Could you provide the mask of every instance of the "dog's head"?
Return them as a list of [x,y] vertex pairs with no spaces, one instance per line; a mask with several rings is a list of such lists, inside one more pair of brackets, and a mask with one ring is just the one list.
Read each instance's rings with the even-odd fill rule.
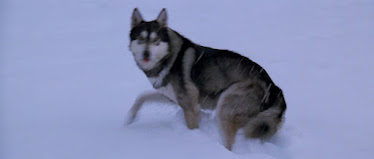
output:
[[156,20],[150,21],[144,21],[140,13],[136,7],[133,12],[132,17],[131,27],[132,27],[130,35],[130,49],[132,52],[137,63],[141,69],[146,70],[150,70],[156,66],[163,59],[169,54],[169,41],[167,25],[167,14],[165,8],[160,12]]

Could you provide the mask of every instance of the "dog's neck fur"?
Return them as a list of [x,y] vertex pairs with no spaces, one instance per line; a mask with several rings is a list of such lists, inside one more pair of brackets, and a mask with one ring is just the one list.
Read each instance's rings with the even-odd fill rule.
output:
[[173,66],[178,55],[181,49],[183,41],[182,37],[176,33],[176,32],[169,28],[168,27],[169,44],[170,42],[169,49],[169,54],[162,59],[157,66],[156,66],[152,69],[148,71],[143,70],[145,74],[146,74],[149,80],[152,84],[154,88],[159,88],[165,85],[165,79],[170,72],[170,70]]

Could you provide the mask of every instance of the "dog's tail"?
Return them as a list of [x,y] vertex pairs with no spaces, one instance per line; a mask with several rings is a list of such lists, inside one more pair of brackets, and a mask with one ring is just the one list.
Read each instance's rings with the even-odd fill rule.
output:
[[284,118],[284,114],[286,109],[286,105],[282,91],[279,87],[278,87],[274,85],[270,88],[269,93],[270,93],[267,101],[263,106],[264,110],[249,120],[243,128],[246,136],[248,138],[256,138],[265,139],[270,137],[275,134],[275,133],[281,126],[283,122]]
[[129,125],[133,123],[136,117],[139,110],[141,109],[145,102],[151,102],[166,103],[170,103],[171,101],[170,99],[163,95],[159,93],[152,91],[148,92],[146,92],[139,95],[134,104],[126,116],[125,122],[125,126]]

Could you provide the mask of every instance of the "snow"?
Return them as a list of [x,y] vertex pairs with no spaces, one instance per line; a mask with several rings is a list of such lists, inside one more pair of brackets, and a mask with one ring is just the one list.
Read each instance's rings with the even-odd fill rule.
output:
[[[374,67],[374,0],[325,0],[303,1],[292,0],[244,1],[185,1],[106,0],[9,0],[0,2],[2,31],[0,62],[0,159],[70,159],[169,158],[245,158],[278,159],[353,158],[368,159],[374,157],[374,127],[373,121]],[[274,138],[265,142],[244,139],[241,131],[238,136],[232,153],[223,147],[216,121],[212,112],[203,112],[199,130],[190,130],[185,126],[182,111],[176,106],[172,104],[147,103],[141,111],[135,123],[127,127],[123,126],[125,116],[138,94],[153,88],[144,74],[138,69],[128,48],[129,43],[130,17],[134,7],[138,7],[144,18],[150,20],[156,18],[162,8],[167,8],[169,19],[169,26],[199,44],[217,48],[233,50],[247,56],[264,67],[274,80],[284,91],[288,106],[285,125]]]

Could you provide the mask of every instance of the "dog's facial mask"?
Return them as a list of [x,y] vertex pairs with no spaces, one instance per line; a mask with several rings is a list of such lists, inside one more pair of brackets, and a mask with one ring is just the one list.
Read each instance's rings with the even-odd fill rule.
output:
[[139,67],[144,70],[150,70],[159,64],[160,61],[169,55],[169,38],[167,32],[167,16],[165,8],[159,14],[157,19],[150,22],[144,21],[138,9],[134,9],[132,16],[131,25],[132,29],[130,35],[130,48]]

